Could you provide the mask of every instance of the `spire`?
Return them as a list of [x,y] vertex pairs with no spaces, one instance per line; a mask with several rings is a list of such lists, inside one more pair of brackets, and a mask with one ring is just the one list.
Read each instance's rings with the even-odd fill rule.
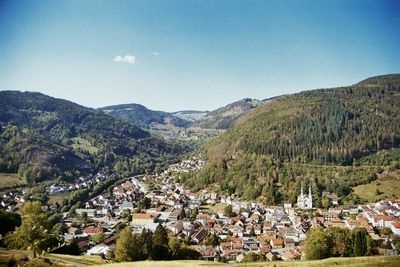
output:
[[301,199],[303,199],[303,187],[301,185]]

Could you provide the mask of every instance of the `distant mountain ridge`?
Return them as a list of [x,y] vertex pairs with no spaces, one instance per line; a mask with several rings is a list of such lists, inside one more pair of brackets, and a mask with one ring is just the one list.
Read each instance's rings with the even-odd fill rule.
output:
[[262,101],[254,99],[246,98],[227,105],[212,111],[206,111],[186,110],[173,112],[153,111],[140,104],[123,104],[104,107],[98,109],[106,114],[140,126],[146,129],[169,126],[174,127],[185,128],[196,127],[204,129],[211,129],[224,130],[230,128],[244,115],[249,111],[264,102]]
[[241,100],[240,100],[217,109],[213,111],[209,112],[203,117],[193,123],[192,126],[203,128],[220,129],[227,129],[233,127],[237,121],[249,111],[260,105],[263,102],[256,99],[246,98]]
[[112,116],[137,125],[144,128],[148,128],[152,124],[170,124],[176,127],[184,127],[188,126],[190,122],[184,119],[167,112],[159,111],[154,111],[149,109],[142,105],[133,103],[131,104],[126,104],[116,105],[99,108],[98,110],[102,111],[108,115]]
[[0,172],[18,172],[31,181],[40,181],[66,175],[66,172],[79,171],[79,167],[88,163],[95,168],[106,168],[114,169],[117,173],[129,175],[136,173],[142,173],[146,170],[150,170],[158,164],[164,164],[169,160],[174,159],[180,151],[178,146],[170,144],[164,140],[151,136],[149,132],[143,130],[137,126],[112,117],[97,111],[66,100],[53,98],[40,93],[13,91],[0,91]]

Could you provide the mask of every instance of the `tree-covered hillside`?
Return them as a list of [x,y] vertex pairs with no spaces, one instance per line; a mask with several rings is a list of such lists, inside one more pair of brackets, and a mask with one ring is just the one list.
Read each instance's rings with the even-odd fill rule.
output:
[[[239,125],[211,143],[209,147],[210,156],[217,155],[216,150],[225,152],[242,151],[263,155],[271,154],[283,160],[297,160],[302,162],[329,163],[345,165],[352,164],[353,159],[376,152],[382,149],[392,148],[400,146],[400,93],[400,76],[382,76],[382,82],[371,84],[362,83],[348,87],[307,91],[292,95],[285,96],[267,103],[250,113]],[[381,81],[377,78],[370,78],[376,80]]]
[[247,98],[235,102],[215,110],[207,113],[206,115],[193,123],[192,126],[209,129],[227,129],[233,127],[237,121],[249,111],[253,109],[262,103],[261,101],[254,99]]
[[18,172],[32,182],[71,175],[73,171],[81,171],[89,169],[106,167],[125,175],[147,171],[160,164],[173,160],[180,151],[178,147],[153,137],[147,132],[133,125],[96,111],[65,100],[53,98],[39,93],[12,91],[1,91],[0,96],[0,172]]
[[[363,156],[372,155],[379,151],[400,147],[400,75],[387,75],[389,76],[374,77],[352,86],[338,88],[314,90],[286,96],[270,101],[250,112],[233,128],[206,145],[209,162],[207,167],[194,177],[184,177],[187,184],[199,188],[215,183],[219,185],[222,192],[235,193],[250,199],[262,196],[268,204],[284,201],[294,201],[301,185],[312,185],[316,199],[320,197],[322,190],[338,191],[339,195],[344,196],[350,193],[350,187],[376,179],[376,174],[379,170],[375,166],[365,167],[352,167],[366,161]],[[389,157],[395,161],[400,159]]]
[[150,110],[143,106],[138,104],[120,104],[122,105],[117,105],[105,107],[98,109],[109,115],[140,126],[140,127],[147,128],[152,124],[163,124],[170,125],[178,127],[185,127],[189,125],[189,121],[178,117],[166,112]]

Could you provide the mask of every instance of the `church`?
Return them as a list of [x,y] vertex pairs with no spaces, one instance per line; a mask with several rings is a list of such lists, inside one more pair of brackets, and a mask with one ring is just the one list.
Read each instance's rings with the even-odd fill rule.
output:
[[308,196],[303,194],[303,187],[301,187],[301,193],[299,197],[298,195],[297,202],[297,207],[303,209],[311,209],[313,205],[312,198],[311,187],[309,187],[309,192]]

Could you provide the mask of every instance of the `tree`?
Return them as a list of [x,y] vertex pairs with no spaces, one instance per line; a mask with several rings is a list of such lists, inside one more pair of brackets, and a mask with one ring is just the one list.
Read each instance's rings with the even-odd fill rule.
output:
[[251,253],[247,253],[244,257],[242,261],[242,262],[246,263],[251,262],[255,262],[259,261],[259,255],[253,252],[249,252]]
[[141,241],[143,245],[142,244],[143,252],[143,257],[146,259],[152,259],[152,248],[153,244],[152,237],[153,239],[153,234],[151,231],[147,231],[144,227],[140,236]]
[[0,222],[1,220],[0,229],[0,234],[4,236],[6,234],[11,231],[15,231],[15,227],[17,227],[21,225],[21,217],[18,213],[8,212],[1,209],[0,210]]
[[125,227],[120,233],[120,235],[116,242],[115,252],[115,259],[117,262],[132,261],[133,259],[131,251],[134,249],[133,244],[133,235],[131,230],[129,227]]
[[250,234],[252,236],[256,236],[255,230],[253,225],[252,227],[251,225]]
[[182,220],[185,218],[187,217],[185,216],[187,216],[184,208],[182,208],[180,212],[179,218]]
[[100,232],[98,233],[94,236],[91,237],[91,240],[97,244],[98,244],[103,241],[105,237],[104,233]]
[[321,227],[317,227],[312,229],[311,229],[307,235],[306,246],[305,244],[306,254],[306,258],[309,260],[314,260],[321,259],[325,258],[329,256],[329,249],[328,238],[326,234],[322,228]]
[[326,197],[324,197],[323,199],[322,197],[321,204],[324,209],[328,209],[330,206],[330,200]]
[[228,217],[231,217],[233,211],[232,206],[233,205],[228,205],[224,207],[224,215]]
[[348,229],[345,229],[337,227],[329,227],[326,231],[329,241],[330,252],[330,256],[337,257],[339,257],[350,256],[352,249],[352,242],[350,232]]
[[7,236],[6,242],[10,248],[23,249],[29,250],[33,252],[33,257],[35,258],[37,253],[40,253],[48,248],[49,244],[51,240],[50,231],[50,226],[48,223],[46,214],[42,210],[40,202],[26,202],[24,206],[22,207],[21,212],[22,221],[21,226],[16,228],[15,232]]
[[198,209],[197,208],[193,208],[191,211],[191,218],[190,216],[191,221],[195,221],[198,213]]
[[356,256],[363,256],[366,254],[367,250],[367,238],[366,240],[367,233],[365,229],[366,228],[354,228],[352,232],[353,240],[353,255]]
[[220,242],[219,243],[219,239],[218,237],[215,233],[210,235],[206,238],[205,243],[208,246],[214,246],[212,247],[218,246]]
[[80,217],[82,221],[83,224],[87,224],[88,220],[88,216],[87,212],[82,212],[81,216]]
[[156,227],[156,229],[153,235],[152,242],[152,251],[153,259],[156,260],[165,260],[169,259],[170,255],[169,246],[168,247],[169,241],[168,243],[169,240],[167,232],[164,227],[160,224]]

